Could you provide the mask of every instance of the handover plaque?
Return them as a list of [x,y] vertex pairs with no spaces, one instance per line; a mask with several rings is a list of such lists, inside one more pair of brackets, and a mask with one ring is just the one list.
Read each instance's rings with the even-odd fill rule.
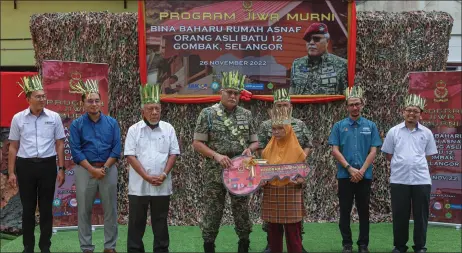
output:
[[273,180],[279,180],[278,185],[281,185],[281,181],[285,182],[286,184],[299,177],[307,178],[311,170],[307,163],[303,163],[270,165],[266,165],[266,160],[254,159],[253,157],[245,156],[237,156],[232,159],[232,166],[223,170],[223,179],[225,187],[227,188],[229,192],[235,195],[249,195],[257,190],[266,182],[272,183]]

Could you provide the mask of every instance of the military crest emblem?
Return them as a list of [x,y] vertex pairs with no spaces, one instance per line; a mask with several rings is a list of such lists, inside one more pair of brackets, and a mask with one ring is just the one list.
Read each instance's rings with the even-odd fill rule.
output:
[[435,102],[446,102],[448,101],[447,97],[448,93],[448,89],[446,87],[446,83],[442,80],[441,80],[436,83],[436,88],[434,91],[435,98],[434,99]]
[[251,12],[252,11],[252,7],[253,5],[252,1],[242,1],[243,9],[248,12]]
[[79,84],[82,80],[82,74],[78,71],[74,71],[70,74],[69,87],[69,93],[79,93],[79,91],[73,90],[72,87]]

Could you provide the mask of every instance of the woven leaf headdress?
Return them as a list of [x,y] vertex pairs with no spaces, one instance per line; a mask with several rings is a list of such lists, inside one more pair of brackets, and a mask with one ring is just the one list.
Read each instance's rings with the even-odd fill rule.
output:
[[22,78],[21,79],[22,82],[18,82],[18,83],[22,89],[21,93],[18,96],[18,97],[23,93],[27,94],[31,92],[39,90],[43,90],[43,88],[40,76],[39,75],[35,75],[33,76],[26,76]]
[[141,101],[143,105],[145,104],[156,103],[160,103],[160,95],[161,89],[159,84],[146,84],[145,86],[141,85],[140,88]]
[[345,96],[347,101],[350,98],[358,98],[363,99],[364,92],[362,88],[359,86],[356,85],[352,87],[348,87],[345,91]]
[[268,110],[269,114],[271,119],[272,125],[286,125],[291,124],[292,108],[284,107],[272,107],[272,108]]
[[71,90],[76,92],[77,93],[85,94],[96,93],[100,94],[99,93],[98,81],[96,80],[89,79],[85,81],[86,82],[80,81],[76,84],[71,84],[70,87]]
[[414,94],[409,94],[405,99],[404,106],[405,108],[411,106],[419,107],[423,112],[424,109],[426,104],[426,100],[418,95]]
[[222,74],[221,85],[223,89],[235,89],[241,91],[244,89],[244,84],[246,76],[241,74],[237,71],[232,71],[228,72],[222,72]]
[[278,89],[273,92],[274,103],[279,102],[290,102],[290,96],[288,91],[286,90],[288,89]]

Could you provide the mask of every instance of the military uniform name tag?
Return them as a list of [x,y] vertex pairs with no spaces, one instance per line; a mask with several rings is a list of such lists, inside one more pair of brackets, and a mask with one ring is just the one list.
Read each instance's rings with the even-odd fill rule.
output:
[[311,170],[307,163],[303,163],[272,165],[266,164],[266,160],[253,159],[252,157],[244,156],[237,156],[232,159],[232,166],[223,170],[223,182],[228,191],[234,195],[249,195],[256,191],[266,182],[280,186],[287,184],[292,180],[294,180],[299,177],[307,178]]
[[336,77],[337,75],[337,73],[335,72],[331,73],[322,74],[320,77],[323,79],[325,78]]

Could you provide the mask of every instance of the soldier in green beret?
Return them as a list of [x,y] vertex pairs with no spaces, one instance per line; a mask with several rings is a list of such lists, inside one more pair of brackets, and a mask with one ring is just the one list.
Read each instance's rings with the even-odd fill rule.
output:
[[[294,132],[298,140],[300,145],[303,149],[308,158],[312,150],[312,136],[305,123],[301,120],[291,117],[291,125]],[[259,153],[265,148],[272,136],[272,126],[271,119],[262,122],[260,126],[258,133],[258,151]],[[274,99],[274,107],[285,107],[289,108],[292,107],[289,92],[285,89],[279,89],[274,91],[273,95]],[[268,233],[268,224],[263,221],[262,230]],[[267,236],[268,243],[264,252],[270,252],[269,243],[269,236]],[[301,233],[304,234],[303,227],[303,219],[302,222]],[[304,248],[302,252],[307,252]]]
[[[256,128],[250,111],[238,106],[240,94],[244,87],[245,76],[235,72],[223,73],[221,95],[221,101],[213,106],[203,109],[197,119],[192,146],[198,152],[206,157],[204,172],[205,186],[205,213],[202,219],[201,226],[205,252],[215,252],[215,242],[219,229],[223,213],[227,191],[222,180],[222,171],[231,165],[231,160],[234,156],[245,155],[251,155],[258,147]],[[239,238],[238,252],[248,252],[250,242],[249,237],[252,226],[248,211],[248,197],[231,195],[231,206],[235,224],[235,230]]]

